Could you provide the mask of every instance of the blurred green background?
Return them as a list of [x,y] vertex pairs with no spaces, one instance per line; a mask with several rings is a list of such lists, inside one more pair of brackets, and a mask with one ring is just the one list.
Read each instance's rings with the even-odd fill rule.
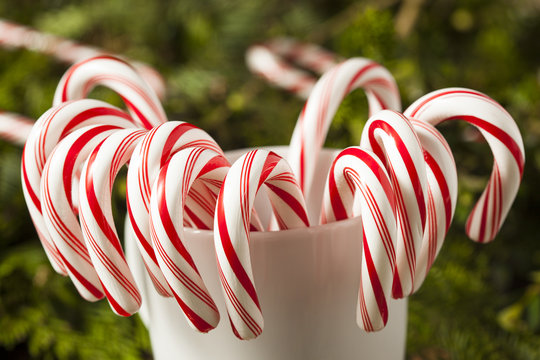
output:
[[[255,0],[162,1],[132,0],[96,0],[89,2],[5,0],[0,2],[0,17],[145,61],[158,69],[167,80],[168,96],[163,102],[170,119],[189,121],[210,132],[225,149],[287,143],[303,102],[295,97],[271,86],[249,73],[244,62],[245,49],[252,43],[285,35],[321,45],[345,57],[360,56],[372,58],[387,67],[396,77],[405,107],[424,93],[444,87],[461,86],[483,91],[501,103],[514,117],[524,136],[527,160],[522,187],[500,235],[490,245],[478,245],[467,239],[464,233],[465,218],[486,182],[493,161],[486,143],[465,141],[471,137],[469,128],[462,124],[441,127],[453,150],[458,165],[460,194],[455,218],[444,246],[422,289],[410,299],[407,354],[408,359],[540,359],[540,248],[538,235],[540,194],[537,190],[539,181],[540,141],[540,3],[535,0],[352,1],[348,0],[285,1]],[[79,298],[69,280],[55,274],[47,262],[25,208],[19,179],[21,148],[0,141],[0,357],[19,359],[151,359],[151,350],[146,332],[137,317],[121,318],[113,315],[105,301],[90,305]],[[36,118],[51,106],[55,86],[67,66],[49,57],[28,51],[0,49],[0,108]],[[356,91],[343,102],[332,126],[326,145],[340,147],[357,144],[368,112],[363,91]],[[96,90],[92,95],[121,106],[118,98],[106,90]],[[116,202],[121,203],[123,195],[117,194]]]

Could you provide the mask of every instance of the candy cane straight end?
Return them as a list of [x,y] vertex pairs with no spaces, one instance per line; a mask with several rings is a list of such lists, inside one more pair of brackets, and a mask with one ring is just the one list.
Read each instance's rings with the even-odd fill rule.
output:
[[202,147],[193,147],[176,152],[162,167],[154,183],[150,203],[150,226],[152,238],[158,262],[163,273],[178,303],[192,328],[204,333],[209,331],[216,327],[219,322],[219,312],[199,272],[195,262],[184,242],[184,210],[189,205],[188,194],[197,180],[200,182],[206,180],[213,182],[222,182],[229,167],[228,161],[219,153]]
[[[357,322],[360,328],[366,331],[378,331],[386,325],[388,318],[388,307],[396,262],[396,201],[393,190],[391,180],[381,160],[373,152],[364,150],[358,147],[350,147],[338,154],[331,167],[325,189],[324,197],[323,218],[327,221],[336,221],[356,215],[361,215],[363,230],[363,234],[358,234],[358,238],[363,242],[362,252],[361,275],[357,307]],[[357,194],[361,204],[359,214],[354,206],[355,193]]]
[[383,161],[390,177],[395,194],[398,220],[397,226],[396,270],[395,279],[400,284],[395,284],[393,291],[394,297],[400,298],[408,295],[412,292],[418,254],[423,240],[423,232],[426,220],[427,179],[425,161],[422,146],[408,118],[401,114],[390,110],[383,110],[369,119],[362,134],[361,147],[372,151]]
[[268,195],[278,223],[281,229],[304,227],[309,226],[304,198],[287,162],[275,153],[264,150],[253,150],[242,156],[231,166],[218,197],[214,222],[214,236],[219,274],[230,320],[236,336],[242,339],[253,339],[260,335],[263,329],[263,317],[254,281],[249,248],[251,213],[257,192],[264,183],[267,187]]

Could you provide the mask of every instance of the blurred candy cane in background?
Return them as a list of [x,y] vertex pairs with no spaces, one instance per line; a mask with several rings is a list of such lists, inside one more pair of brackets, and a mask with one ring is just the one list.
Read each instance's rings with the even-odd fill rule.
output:
[[[87,80],[83,77],[92,77],[90,66],[95,66],[96,62],[91,60],[89,64],[80,64],[85,69],[71,68],[75,74],[66,73],[65,81],[75,82],[80,81],[86,82],[86,87],[77,86],[71,87],[61,86],[60,89],[65,89],[65,93],[56,94],[55,104],[68,99],[82,98],[96,85],[110,86],[114,90],[122,86],[126,88],[131,87],[135,91],[134,84],[130,82],[133,78],[129,72],[137,72],[141,78],[140,83],[135,85],[148,96],[157,96],[160,100],[164,98],[166,93],[166,85],[164,80],[156,70],[146,64],[128,59],[122,60],[117,56],[110,57],[111,53],[99,48],[77,43],[71,40],[49,34],[9,21],[0,19],[0,47],[11,49],[20,48],[49,55],[63,62],[70,64],[79,63],[90,58],[103,57],[103,61],[130,63],[134,69],[128,69],[124,66],[111,64],[100,68],[104,71],[97,76]],[[0,112],[0,139],[16,145],[24,145],[33,124],[33,120],[18,114],[7,112]],[[148,114],[148,110],[143,109],[142,114],[135,114],[135,118],[143,121],[165,121],[165,114],[160,108],[153,108],[156,113],[148,118],[140,118]],[[133,111],[132,101],[139,103],[131,96],[126,96],[119,92],[129,109]],[[70,89],[80,89],[81,94],[72,94]],[[153,89],[152,95],[145,88],[149,86]],[[154,104],[158,103],[156,99],[152,99]]]
[[31,131],[34,124],[33,120],[21,115],[13,113],[7,112],[0,112],[0,138],[6,141],[15,145],[22,146],[24,145]]
[[[0,46],[10,48],[21,48],[49,55],[65,63],[72,64],[91,58],[106,55],[118,56],[99,48],[78,43],[74,41],[50,34],[44,33],[26,26],[21,25],[10,21],[0,19]],[[158,72],[148,65],[144,63],[125,59],[133,65],[144,80],[152,87],[155,92],[161,99],[165,96],[166,88],[164,80]]]
[[[301,98],[306,99],[311,92],[317,80],[308,70],[320,75],[324,74],[338,63],[339,59],[336,55],[315,45],[298,42],[290,38],[278,38],[267,42],[251,46],[246,53],[246,62],[249,69],[254,73],[262,77],[275,86],[280,87],[296,95]],[[298,68],[290,64],[290,63],[298,64]]]

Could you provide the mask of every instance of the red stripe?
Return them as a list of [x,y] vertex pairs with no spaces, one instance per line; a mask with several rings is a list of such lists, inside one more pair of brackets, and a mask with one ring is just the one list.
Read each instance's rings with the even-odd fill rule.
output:
[[[378,230],[380,238],[382,242],[389,261],[392,267],[395,265],[395,261],[396,257],[394,246],[392,240],[394,234],[390,234],[383,215],[377,202],[370,188],[365,185],[363,190],[361,186],[359,188],[369,208]],[[395,212],[394,214],[393,214],[395,219]]]
[[226,218],[222,193],[220,193],[217,203],[218,226],[220,238],[224,251],[231,268],[241,284],[257,307],[260,309],[260,305],[255,288],[249,277],[238,258],[230,237],[226,222]]
[[141,122],[145,129],[151,129],[154,127],[153,125],[144,114],[140,111],[138,107],[136,106],[124,96],[121,96],[128,109],[134,113],[135,113],[136,117],[141,120]]
[[183,311],[186,316],[190,321],[197,329],[199,332],[206,333],[215,328],[207,322],[188,306],[173,289],[173,294],[177,302]]
[[103,286],[104,291],[111,306],[117,314],[126,317],[128,317],[132,315],[124,310],[118,303],[111,294],[107,291],[106,287]]
[[439,98],[447,95],[458,94],[456,95],[462,94],[473,95],[482,97],[492,101],[497,104],[494,100],[483,94],[476,91],[463,89],[454,89],[456,90],[451,90],[439,92],[431,96],[426,97],[411,113],[410,117],[415,117],[419,110],[421,110],[426,104]]
[[333,213],[334,213],[334,217],[336,221],[347,219],[348,215],[339,192],[336,181],[335,176],[336,176],[335,171],[335,166],[338,159],[336,159],[333,163],[331,168],[329,172],[328,183],[329,195]]
[[[218,270],[220,278],[223,288],[230,303],[241,318],[244,323],[255,336],[258,336],[262,331],[262,329],[253,318],[249,313],[242,305],[236,296],[227,280],[225,276],[218,260]],[[233,331],[238,338],[242,339],[242,338],[231,320],[231,324],[233,327]],[[230,320],[230,314],[229,317]]]
[[394,274],[393,284],[392,291],[393,298],[398,299],[404,298],[406,296],[403,294],[403,290],[401,286],[400,274],[399,273],[397,267],[396,268]]
[[384,324],[386,324],[388,319],[388,309],[384,292],[378,276],[378,273],[374,263],[370,252],[369,245],[364,233],[363,243],[363,247],[364,259],[365,260],[371,284],[378,308]]
[[363,323],[364,329],[369,332],[369,331],[373,331],[373,326],[366,307],[366,303],[364,291],[362,284],[361,285],[359,291],[359,310],[360,308]]
[[[86,247],[79,237],[73,234],[69,228],[65,224],[58,213],[56,208],[53,203],[49,191],[48,182],[45,182],[44,192],[43,196],[44,202],[43,206],[44,210],[44,215],[47,215],[50,219],[51,223],[61,240],[86,262],[92,264]],[[45,166],[44,178],[48,179],[49,166]]]
[[58,252],[59,255],[62,260],[62,261],[65,266],[86,289],[96,298],[99,299],[103,298],[103,293],[98,289],[81,274],[66,260],[60,252]]
[[133,121],[129,115],[122,110],[110,107],[94,107],[79,113],[77,115],[70,119],[67,125],[63,130],[59,138],[60,139],[64,138],[67,135],[76,127],[80,125],[85,121],[89,120],[95,117],[104,116],[114,116],[128,120]]
[[66,102],[68,100],[67,91],[68,84],[73,74],[78,68],[87,63],[99,59],[107,59],[117,61],[125,64],[130,67],[132,66],[130,65],[124,61],[113,56],[107,55],[102,55],[100,56],[96,56],[79,62],[73,66],[69,69],[64,82],[64,85],[62,93],[62,102]]
[[265,184],[269,189],[286,203],[302,221],[309,228],[309,222],[308,217],[306,211],[305,205],[298,201],[293,195],[288,192],[277,186],[272,184],[270,180]]
[[187,207],[187,205],[184,209],[184,210],[187,214],[187,215],[197,229],[206,230],[210,230],[210,229],[206,224],[205,222],[200,219],[201,218],[196,215],[196,213],[189,209],[191,208]]
[[475,125],[491,134],[505,145],[511,153],[515,160],[518,166],[521,178],[524,170],[524,157],[520,147],[512,137],[508,133],[496,126],[484,120],[474,116],[466,115],[460,115],[445,119],[444,121],[455,120],[463,120],[471,124]]
[[107,218],[103,212],[95,192],[93,172],[94,174],[95,159],[103,143],[102,141],[95,149],[89,157],[85,182],[86,195],[88,204],[94,219],[94,220],[106,237],[116,250],[119,255],[123,256],[123,252],[117,235],[108,222]]
[[[141,300],[140,295],[136,286],[136,285],[129,281],[127,278],[122,272],[108,256],[102,248],[96,241],[89,229],[87,225],[86,221],[82,221],[81,224],[82,229],[86,235],[86,239],[90,245],[94,252],[96,256],[104,267],[106,268],[108,272],[121,287],[139,304],[140,304]],[[103,289],[106,288],[102,282]],[[125,259],[124,262],[125,265]]]
[[496,171],[497,185],[498,193],[497,191],[498,205],[498,211],[496,214],[497,221],[496,224],[496,228],[493,234],[494,237],[501,225],[502,217],[502,203],[503,199],[502,180],[500,175],[500,171],[497,165],[495,167]]
[[446,231],[448,231],[451,222],[452,216],[452,208],[450,192],[444,174],[438,164],[434,157],[428,152],[424,150],[424,159],[426,163],[430,168],[434,175],[440,189],[445,209]]
[[142,234],[135,221],[135,219],[132,213],[129,201],[129,197],[127,195],[126,199],[128,211],[128,215],[130,220],[132,229],[139,243],[144,249],[146,253],[155,264],[157,264],[157,259],[153,249],[149,242],[147,241],[146,237]]
[[[191,256],[183,244],[175,228],[168,209],[166,194],[166,180],[170,162],[167,162],[158,175],[157,184],[158,210],[163,227],[171,243],[177,251],[194,270],[198,274],[199,274],[195,264]],[[186,194],[182,193],[180,197],[184,200]],[[179,210],[183,212],[183,209]]]
[[[395,140],[396,146],[401,156],[411,180],[417,202],[423,228],[425,224],[426,213],[424,196],[419,176],[417,172],[412,158],[405,144],[396,130],[386,122],[382,120],[374,120],[369,128],[369,137],[371,145],[374,151],[381,159],[385,159],[385,153],[375,139],[374,134],[375,129],[379,128],[383,130]],[[414,133],[411,127],[411,131]]]
[[210,172],[222,167],[229,167],[229,163],[227,159],[225,157],[218,155],[216,155],[206,163],[202,169],[200,171],[198,177],[202,177]]
[[92,139],[106,131],[120,128],[118,126],[104,125],[100,125],[86,131],[82,134],[74,141],[66,155],[63,169],[62,176],[66,198],[71,208],[73,209],[73,205],[71,195],[73,173],[75,164],[79,161],[79,154]]
[[[193,125],[188,123],[180,123],[171,130],[162,148],[162,153],[160,161],[160,167],[162,167],[169,158],[174,147],[179,138],[187,132],[187,131],[195,129],[200,130],[200,129]],[[156,127],[155,132],[160,127]]]
[[395,208],[394,195],[394,190],[392,185],[390,182],[387,174],[378,162],[373,158],[371,154],[362,149],[358,147],[349,147],[344,150],[340,153],[336,159],[340,158],[344,156],[349,155],[359,158],[361,160],[370,168],[382,187],[392,207]]
[[282,159],[280,156],[275,153],[271,151],[270,151],[266,157],[265,162],[262,168],[262,170],[257,187],[257,191],[259,189],[262,184],[266,182],[267,179],[270,174]]
[[28,196],[29,195],[32,202],[40,214],[42,213],[41,208],[41,204],[40,200],[37,196],[33,190],[31,186],[30,180],[28,177],[27,171],[26,170],[26,166],[25,162],[26,162],[24,154],[23,153],[22,160],[22,167],[23,171],[22,172],[24,184],[27,191]]
[[[180,269],[167,253],[158,238],[153,225],[151,223],[151,235],[154,240],[156,246],[156,250],[167,267],[172,273],[175,278],[191,293],[210,308],[217,312],[218,310],[210,295]],[[174,293],[174,287],[170,286],[171,289]],[[200,276],[195,268],[195,272]]]

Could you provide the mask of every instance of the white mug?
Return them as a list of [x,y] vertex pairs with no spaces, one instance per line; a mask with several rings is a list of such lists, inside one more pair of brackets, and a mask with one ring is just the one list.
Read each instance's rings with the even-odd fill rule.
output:
[[[404,359],[406,339],[407,300],[392,300],[389,304],[389,321],[384,330],[374,333],[366,333],[358,328],[355,315],[360,275],[362,229],[359,217],[325,225],[275,232],[252,232],[250,245],[255,283],[265,321],[263,332],[257,339],[246,341],[238,340],[231,330],[217,273],[213,232],[186,229],[184,240],[221,314],[221,321],[217,328],[206,334],[201,334],[190,328],[174,298],[165,298],[158,295],[146,273],[140,256],[131,241],[126,241],[128,259],[144,300],[140,314],[150,333],[155,360],[177,359],[261,360],[370,359]],[[306,200],[312,223],[316,223],[320,212],[323,189],[329,167],[337,152],[325,149],[321,154],[311,192]],[[257,199],[255,205],[261,219],[270,219],[269,207],[262,193]],[[247,150],[239,150],[226,154],[232,162]],[[272,147],[274,151],[283,156],[287,152],[287,147]]]

